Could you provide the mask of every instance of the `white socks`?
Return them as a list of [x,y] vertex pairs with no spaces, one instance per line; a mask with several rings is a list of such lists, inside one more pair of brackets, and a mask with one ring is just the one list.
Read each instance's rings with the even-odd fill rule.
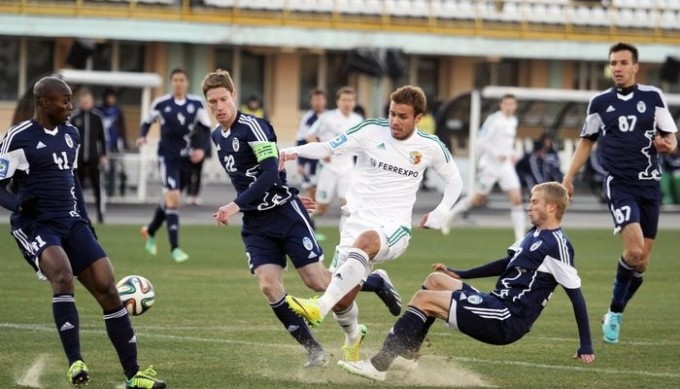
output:
[[367,275],[371,267],[369,263],[368,255],[362,250],[356,248],[352,248],[347,251],[348,260],[337,269],[332,277],[331,282],[324,293],[318,300],[318,305],[322,316],[327,315],[331,308],[353,289],[360,284]]
[[470,198],[471,197],[467,196],[460,201],[453,207],[449,213],[455,215],[460,215],[458,214],[468,211],[471,207]]
[[515,206],[511,206],[511,219],[514,231],[516,241],[520,239],[524,236],[526,232],[526,228],[525,221],[526,219],[525,212],[522,205],[517,205]]
[[338,313],[334,313],[335,320],[341,328],[346,334],[345,344],[351,345],[356,343],[360,337],[360,333],[358,329],[358,319],[359,311],[358,306],[354,301],[350,308],[342,312]]

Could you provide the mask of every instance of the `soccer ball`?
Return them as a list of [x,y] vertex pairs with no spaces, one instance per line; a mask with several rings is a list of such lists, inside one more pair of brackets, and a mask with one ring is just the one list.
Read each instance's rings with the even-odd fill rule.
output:
[[116,286],[122,302],[130,315],[137,316],[142,314],[152,307],[155,301],[155,292],[153,286],[147,278],[137,275],[129,275],[120,280]]

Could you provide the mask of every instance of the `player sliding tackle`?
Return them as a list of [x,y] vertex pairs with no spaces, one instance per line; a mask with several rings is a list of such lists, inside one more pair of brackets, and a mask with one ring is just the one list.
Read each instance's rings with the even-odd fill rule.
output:
[[412,210],[424,170],[431,166],[445,181],[444,196],[436,209],[422,217],[419,227],[440,229],[444,216],[460,195],[462,183],[460,173],[449,152],[438,139],[417,129],[426,107],[426,96],[418,86],[404,86],[392,93],[388,120],[372,119],[363,122],[330,141],[309,144],[281,150],[279,168],[283,169],[284,162],[299,157],[321,159],[336,154],[358,155],[358,161],[343,209],[349,216],[343,228],[332,267],[334,273],[330,284],[319,299],[304,299],[288,296],[286,300],[291,308],[313,325],[318,325],[332,309],[337,322],[346,334],[343,350],[344,361],[360,361],[359,348],[366,333],[366,327],[358,324],[358,307],[354,301],[361,286],[375,263],[395,259],[406,250],[411,236]]
[[[417,354],[423,341],[431,326],[437,318],[446,321],[448,325],[475,339],[489,344],[502,345],[513,343],[526,334],[537,319],[556,287],[560,285],[564,288],[572,303],[580,337],[580,346],[573,356],[588,364],[595,360],[592,344],[586,306],[580,287],[581,281],[574,266],[573,247],[559,225],[569,200],[566,189],[560,183],[552,182],[537,185],[533,188],[528,210],[529,217],[534,227],[522,239],[511,246],[506,257],[466,271],[451,269],[442,264],[432,265],[438,271],[429,275],[423,285],[423,289],[415,293],[405,313],[394,325],[387,336],[380,352],[368,361],[340,362],[341,367],[349,372],[379,381],[385,380],[387,370],[398,355],[412,360]],[[495,289],[490,293],[481,293],[460,279],[499,276]]]

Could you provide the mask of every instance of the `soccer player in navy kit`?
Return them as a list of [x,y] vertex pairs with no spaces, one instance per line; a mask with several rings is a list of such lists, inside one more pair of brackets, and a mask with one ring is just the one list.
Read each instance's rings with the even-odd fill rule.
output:
[[297,191],[287,185],[285,174],[278,171],[278,153],[275,133],[268,121],[238,111],[236,107],[236,91],[229,73],[221,69],[207,74],[203,81],[202,87],[208,106],[219,124],[211,134],[220,161],[237,192],[237,196],[232,202],[219,208],[213,216],[221,224],[228,225],[228,219],[239,212],[243,213],[242,237],[250,270],[257,277],[261,291],[277,317],[293,338],[308,351],[308,360],[304,367],[325,366],[328,362],[328,357],[322,347],[314,337],[305,321],[290,310],[285,299],[286,295],[282,280],[288,254],[306,286],[317,291],[323,291],[329,281],[330,275],[322,265],[323,251],[317,242],[305,207],[297,195]]
[[[308,351],[308,359],[304,367],[326,366],[328,357],[323,348],[313,336],[305,320],[293,312],[286,301],[287,294],[282,281],[288,255],[306,286],[316,291],[324,291],[330,282],[330,274],[323,265],[323,251],[316,241],[306,206],[298,196],[296,189],[288,186],[285,173],[278,170],[278,151],[274,129],[268,121],[238,111],[236,107],[237,93],[229,73],[220,69],[206,75],[202,84],[207,103],[218,124],[211,134],[220,161],[237,192],[237,197],[231,202],[219,208],[213,216],[219,224],[227,225],[230,217],[239,212],[243,213],[242,237],[250,270],[257,277],[260,289],[276,316],[293,338]],[[400,304],[399,297],[392,285],[375,274],[372,283],[383,285],[372,290],[390,307],[389,301]]]
[[661,174],[657,153],[670,153],[677,147],[676,124],[669,112],[663,93],[657,88],[636,83],[635,78],[639,66],[637,48],[627,43],[617,43],[609,49],[609,66],[614,86],[593,97],[590,101],[584,126],[569,169],[563,181],[571,196],[573,192],[573,178],[589,158],[595,142],[599,143],[598,153],[604,169],[609,172],[605,182],[605,189],[616,232],[620,233],[623,245],[623,252],[618,262],[609,311],[605,315],[602,328],[604,341],[608,343],[618,343],[623,312],[627,304],[643,282],[643,275],[647,268],[658,226],[661,198],[660,184]]
[[154,237],[156,232],[165,220],[171,251],[171,257],[176,262],[183,262],[189,259],[189,255],[179,247],[179,228],[180,224],[178,211],[180,204],[181,191],[186,183],[186,177],[190,177],[191,162],[197,163],[201,161],[205,154],[203,150],[190,148],[189,135],[196,126],[211,127],[211,122],[200,98],[187,94],[189,82],[185,70],[177,68],[172,71],[170,77],[173,93],[158,98],[152,105],[151,111],[141,124],[140,137],[137,141],[138,147],[146,143],[146,137],[153,122],[159,119],[161,124],[160,139],[158,147],[159,167],[164,195],[162,202],[156,209],[150,224],[141,228],[142,235],[145,240],[145,249],[152,255],[157,255],[157,249]]
[[[90,378],[88,369],[81,354],[79,335],[79,320],[74,297],[74,277],[78,279],[95,298],[102,308],[107,333],[117,352],[126,377],[126,388],[166,388],[165,383],[152,377],[156,374],[151,368],[140,372],[137,360],[136,338],[126,309],[122,304],[115,285],[113,271],[110,261],[97,241],[86,210],[79,181],[75,172],[80,145],[79,130],[67,123],[73,107],[71,101],[71,89],[59,78],[47,77],[38,81],[34,87],[35,113],[33,120],[23,122],[11,128],[0,143],[0,205],[11,211],[11,231],[24,257],[42,279],[46,279],[52,287],[52,308],[54,320],[69,364],[67,376],[69,382],[79,387],[87,384]],[[6,190],[11,178],[14,191]]]
[[[339,361],[340,366],[349,372],[379,381],[385,380],[387,370],[397,356],[412,359],[416,356],[429,329],[437,318],[446,321],[448,325],[473,338],[488,344],[503,345],[513,343],[529,332],[558,285],[563,287],[572,302],[579,333],[580,345],[574,356],[585,363],[592,363],[595,357],[592,347],[586,304],[581,291],[581,281],[574,266],[574,250],[560,224],[569,200],[566,188],[555,181],[534,186],[528,208],[528,215],[534,227],[525,236],[510,247],[506,257],[469,270],[455,270],[438,263],[433,266],[438,272],[432,273],[426,278],[422,290],[415,293],[405,313],[394,325],[387,336],[380,351],[368,361],[351,362]],[[489,293],[481,293],[460,279],[499,276],[494,290]]]

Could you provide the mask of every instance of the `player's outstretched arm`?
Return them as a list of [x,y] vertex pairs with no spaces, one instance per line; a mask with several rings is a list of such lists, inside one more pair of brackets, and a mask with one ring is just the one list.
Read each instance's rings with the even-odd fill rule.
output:
[[221,207],[212,215],[219,225],[228,225],[228,219],[240,211],[240,207],[236,203],[232,202]]
[[285,169],[285,162],[297,159],[299,155],[295,152],[294,152],[289,149],[282,149],[279,153],[279,159],[278,170],[281,171]]
[[[454,278],[461,279],[467,279],[480,278],[494,276],[500,276],[505,270],[510,259],[510,256],[496,260],[474,268],[466,270],[460,270],[448,267],[442,264],[434,264],[433,267],[436,270],[445,272],[447,274],[452,273],[456,276],[450,275]],[[440,270],[442,267],[447,271]]]
[[577,323],[580,341],[580,345],[573,357],[582,361],[584,364],[589,364],[595,361],[595,355],[593,349],[586,305],[582,292],[580,288],[568,289],[570,288],[564,288],[572,304],[576,321]]
[[456,279],[460,279],[461,277],[456,273],[454,269],[448,267],[444,264],[440,263],[436,263],[432,265],[432,268],[436,271],[441,272],[451,277]]

